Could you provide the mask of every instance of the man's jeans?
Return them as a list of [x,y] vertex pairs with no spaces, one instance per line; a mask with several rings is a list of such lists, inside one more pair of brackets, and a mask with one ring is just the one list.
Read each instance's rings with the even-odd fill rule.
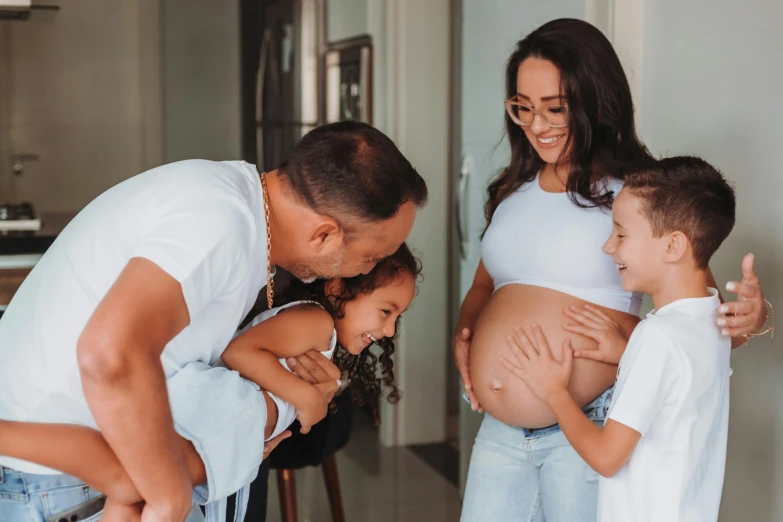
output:
[[[53,475],[41,475],[24,473],[0,466],[0,522],[45,522],[51,517],[63,513],[89,500],[99,497],[100,493],[86,485],[77,478],[61,474]],[[100,512],[88,518],[79,520],[79,522],[91,522],[99,520]]]

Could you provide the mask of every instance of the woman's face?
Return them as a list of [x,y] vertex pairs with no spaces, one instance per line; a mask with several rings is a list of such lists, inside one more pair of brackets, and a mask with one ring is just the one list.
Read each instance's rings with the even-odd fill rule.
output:
[[[565,109],[566,99],[560,89],[560,76],[559,71],[553,63],[549,61],[531,57],[522,62],[517,72],[517,102],[546,115],[562,114]],[[561,161],[561,155],[566,144],[569,133],[568,127],[560,128],[549,127],[540,114],[536,116],[530,126],[520,126],[534,148],[545,163],[556,164]]]

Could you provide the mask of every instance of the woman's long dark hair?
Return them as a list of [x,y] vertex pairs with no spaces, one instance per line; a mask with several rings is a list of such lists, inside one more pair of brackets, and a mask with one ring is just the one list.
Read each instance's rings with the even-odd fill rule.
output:
[[[613,193],[598,193],[591,184],[606,175],[624,180],[625,174],[652,159],[649,152],[637,137],[634,121],[634,109],[629,85],[621,64],[610,42],[598,29],[586,22],[574,19],[558,19],[545,24],[520,41],[506,64],[506,99],[516,95],[518,68],[529,57],[551,61],[560,72],[561,92],[567,100],[569,119],[568,123],[569,137],[563,151],[569,151],[569,161],[572,169],[565,188],[575,204],[582,207],[610,207],[613,200]],[[506,130],[511,148],[511,162],[489,186],[485,214],[488,224],[498,205],[525,183],[534,180],[544,164],[521,128],[506,113],[505,120]]]
[[[342,279],[339,294],[327,296],[325,289],[326,280],[317,280],[312,283],[306,284],[296,280],[283,292],[275,296],[274,306],[281,306],[291,302],[303,300],[318,302],[334,317],[339,318],[344,317],[346,304],[361,294],[369,294],[377,289],[397,282],[400,275],[407,272],[417,281],[421,273],[421,264],[404,242],[393,255],[379,262],[369,274]],[[338,344],[333,362],[343,371],[343,379],[350,379],[349,392],[354,403],[358,406],[371,405],[375,422],[379,423],[379,413],[374,405],[382,393],[382,384],[388,388],[387,400],[394,405],[399,401],[401,394],[396,386],[393,369],[394,364],[392,357],[395,351],[395,341],[398,335],[400,319],[398,317],[394,337],[380,339],[375,343],[382,351],[377,357],[369,348],[354,356]],[[264,310],[257,309],[247,316],[251,318]],[[381,367],[381,378],[377,373],[378,362]],[[258,301],[266,304],[265,298]]]

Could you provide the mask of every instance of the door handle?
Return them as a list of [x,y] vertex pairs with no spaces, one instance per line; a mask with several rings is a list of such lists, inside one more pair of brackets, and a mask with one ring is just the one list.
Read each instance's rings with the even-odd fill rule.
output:
[[460,256],[462,260],[467,260],[469,252],[470,241],[469,240],[469,226],[468,217],[464,215],[468,207],[466,190],[469,188],[469,179],[473,165],[472,156],[466,154],[462,159],[462,164],[460,170],[457,194],[455,200],[455,211],[457,234]]

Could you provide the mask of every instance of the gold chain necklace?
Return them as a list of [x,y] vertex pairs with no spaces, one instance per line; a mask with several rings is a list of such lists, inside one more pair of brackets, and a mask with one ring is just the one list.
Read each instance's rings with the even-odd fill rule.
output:
[[266,289],[268,309],[273,309],[274,283],[273,279],[276,271],[272,271],[272,262],[271,254],[272,248],[269,199],[265,175],[267,174],[264,171],[260,176],[263,193],[264,209],[266,222],[267,244],[267,266]]

